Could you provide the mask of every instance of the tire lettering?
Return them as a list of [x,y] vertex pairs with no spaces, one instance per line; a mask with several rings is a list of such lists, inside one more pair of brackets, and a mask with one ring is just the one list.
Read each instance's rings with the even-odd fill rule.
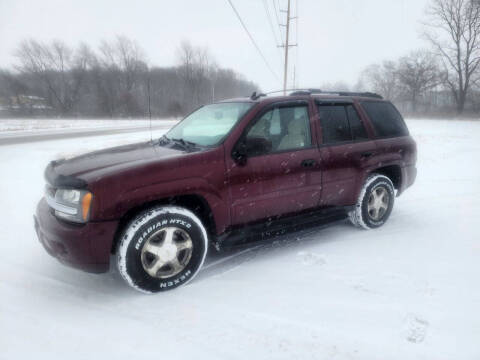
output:
[[184,226],[189,229],[190,227],[191,229],[191,224],[187,222],[180,219],[170,219],[170,224],[180,224]]
[[140,236],[135,245],[135,249],[138,250],[139,250],[140,246],[143,241],[143,237],[141,236]]
[[159,287],[162,288],[167,288],[176,285],[180,284],[180,283],[185,281],[187,278],[187,277],[191,275],[191,271],[189,270],[188,269],[185,273],[179,277],[181,278],[173,279],[173,281],[163,282],[159,283]]

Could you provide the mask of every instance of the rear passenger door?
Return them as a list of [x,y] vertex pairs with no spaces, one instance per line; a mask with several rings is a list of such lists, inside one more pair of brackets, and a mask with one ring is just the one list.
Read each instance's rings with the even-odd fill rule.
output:
[[370,137],[356,107],[353,102],[316,102],[318,127],[317,137],[320,143],[320,152],[322,175],[322,192],[320,202],[320,206],[342,206],[353,205],[356,201],[358,185],[363,181],[363,175],[369,164],[369,160],[374,156],[376,149],[376,144]]

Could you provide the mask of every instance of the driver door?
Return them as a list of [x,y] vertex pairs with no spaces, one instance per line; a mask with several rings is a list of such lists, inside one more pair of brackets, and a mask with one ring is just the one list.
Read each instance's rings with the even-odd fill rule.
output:
[[312,129],[308,102],[298,102],[274,104],[263,110],[247,127],[236,146],[246,145],[246,160],[244,164],[237,163],[229,155],[227,160],[229,188],[232,207],[232,225],[243,224],[286,214],[293,213],[318,206],[321,192],[321,176],[319,164],[319,152],[312,138]]

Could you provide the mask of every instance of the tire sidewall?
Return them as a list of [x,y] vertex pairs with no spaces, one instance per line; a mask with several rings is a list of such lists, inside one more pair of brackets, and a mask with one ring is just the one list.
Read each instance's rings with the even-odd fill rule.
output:
[[[187,283],[194,277],[203,264],[208,248],[208,242],[205,229],[199,219],[192,213],[186,209],[175,207],[162,207],[150,210],[140,215],[131,222],[122,235],[118,253],[118,267],[121,275],[131,286],[143,292],[152,293],[170,290]],[[141,259],[141,252],[143,247],[151,235],[163,228],[172,226],[177,227],[188,233],[192,240],[193,246],[193,250],[191,258],[185,268],[178,274],[167,279],[161,279],[152,277],[144,270]]]
[[[361,219],[364,225],[368,228],[377,228],[383,225],[388,219],[393,209],[395,194],[393,185],[390,179],[385,176],[381,175],[376,175],[372,180],[371,178],[369,183],[367,180],[367,185],[363,196],[361,200],[361,205],[359,210],[361,211]],[[368,212],[368,204],[369,198],[372,192],[379,187],[383,187],[389,194],[390,199],[389,200],[388,209],[380,220],[376,221],[371,218]]]

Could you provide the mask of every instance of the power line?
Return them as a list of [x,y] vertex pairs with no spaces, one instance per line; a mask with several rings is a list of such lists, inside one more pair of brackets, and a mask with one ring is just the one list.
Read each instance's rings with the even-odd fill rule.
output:
[[275,44],[277,46],[279,45],[279,41],[278,41],[276,33],[274,30],[273,24],[271,18],[269,8],[267,3],[266,0],[263,0],[263,3],[266,14],[273,36],[274,36]]
[[278,48],[280,42],[278,40],[271,17],[270,11],[267,0],[263,0],[263,3],[265,11],[270,27],[272,33],[274,38],[275,44],[275,46],[279,52],[280,57],[280,61],[282,56],[279,46]]
[[[276,0],[272,0],[273,5],[274,9],[274,11],[278,26],[280,34],[280,39],[281,37],[282,31],[281,27],[281,23],[279,17],[279,16],[278,12],[279,6],[277,10],[277,5]],[[283,42],[284,41],[281,41],[281,45],[284,45]]]
[[245,31],[249,37],[252,43],[262,58],[266,65],[270,71],[279,82],[280,82],[280,78],[278,76],[274,71],[266,59],[264,55],[255,41],[245,24],[237,10],[233,4],[231,0],[227,0],[231,6],[236,15]]

